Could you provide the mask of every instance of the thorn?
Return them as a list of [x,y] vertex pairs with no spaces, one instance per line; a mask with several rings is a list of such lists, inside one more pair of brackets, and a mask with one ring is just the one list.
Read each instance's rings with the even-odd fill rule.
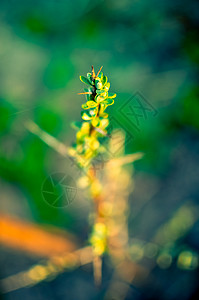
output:
[[92,92],[81,92],[83,93],[78,93],[78,95],[87,94],[92,94]]
[[98,77],[99,74],[103,67],[102,65],[98,72],[96,76],[94,77]]
[[92,70],[92,77],[94,80],[95,76],[95,73],[93,65],[91,66]]
[[112,159],[111,160],[107,162],[106,167],[107,168],[109,168],[115,166],[120,166],[132,163],[136,161],[137,160],[141,159],[144,155],[143,153],[139,152],[137,153],[126,155],[125,156]]

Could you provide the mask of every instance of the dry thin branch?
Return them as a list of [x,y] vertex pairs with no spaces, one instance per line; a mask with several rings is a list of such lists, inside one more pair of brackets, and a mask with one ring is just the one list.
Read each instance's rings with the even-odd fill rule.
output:
[[73,269],[78,267],[92,262],[93,258],[91,247],[86,247],[77,250],[73,252],[64,254],[59,256],[55,256],[43,263],[35,265],[26,271],[21,272],[7,277],[0,280],[0,283],[3,294],[4,293],[12,292],[21,288],[28,287],[35,285],[42,281],[47,280],[54,279],[54,277],[68,269]]
[[37,124],[30,120],[25,123],[25,127],[32,133],[39,137],[42,140],[49,146],[62,155],[62,156],[66,157],[71,154],[69,154],[69,148],[52,136],[46,132],[41,129]]
[[[32,133],[39,137],[45,143],[56,151],[61,155],[65,157],[70,156],[74,157],[70,154],[69,148],[63,143],[59,141],[55,138],[40,128],[36,123],[31,120],[30,120],[25,123],[25,127]],[[105,168],[107,168],[111,167],[115,165],[120,166],[131,163],[142,158],[144,154],[142,153],[135,153],[133,154],[125,155],[125,156],[112,159],[111,159],[106,163]]]

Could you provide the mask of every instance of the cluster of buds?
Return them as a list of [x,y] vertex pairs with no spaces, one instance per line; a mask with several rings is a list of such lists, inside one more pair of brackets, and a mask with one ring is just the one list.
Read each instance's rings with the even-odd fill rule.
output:
[[92,65],[92,73],[87,73],[87,77],[80,76],[80,80],[89,86],[85,89],[83,93],[78,93],[85,95],[87,100],[82,106],[83,111],[82,111],[81,115],[84,122],[80,124],[75,123],[75,126],[78,130],[76,137],[76,145],[73,149],[73,153],[76,157],[78,162],[81,167],[86,167],[90,165],[91,160],[101,152],[103,152],[103,148],[99,142],[99,138],[108,136],[107,129],[109,124],[108,115],[105,111],[107,107],[113,104],[116,94],[109,93],[110,84],[107,77],[101,72],[102,66],[96,75],[93,67]]

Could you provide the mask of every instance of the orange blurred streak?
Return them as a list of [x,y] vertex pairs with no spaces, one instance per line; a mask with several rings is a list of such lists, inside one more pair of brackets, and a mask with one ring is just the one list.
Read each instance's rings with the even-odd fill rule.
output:
[[20,250],[32,253],[32,254],[44,257],[49,257],[60,254],[64,252],[71,252],[76,249],[76,245],[72,240],[72,236],[64,232],[64,236],[58,233],[51,233],[41,228],[37,225],[32,224],[4,214],[0,214],[0,242],[6,246]]

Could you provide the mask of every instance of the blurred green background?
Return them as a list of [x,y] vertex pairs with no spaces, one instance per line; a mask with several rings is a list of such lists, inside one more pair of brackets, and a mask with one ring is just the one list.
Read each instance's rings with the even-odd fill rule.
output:
[[[65,229],[77,235],[82,242],[87,238],[89,204],[85,195],[78,194],[78,199],[65,209],[56,209],[46,204],[42,197],[41,191],[44,180],[52,173],[63,172],[72,168],[70,160],[63,158],[26,129],[24,125],[27,120],[32,119],[44,130],[69,146],[75,139],[75,132],[70,126],[71,121],[81,121],[80,111],[83,97],[76,94],[83,91],[83,85],[79,79],[79,75],[85,75],[90,69],[92,64],[98,70],[103,64],[103,71],[108,77],[111,84],[111,92],[117,92],[116,104],[109,108],[109,113],[125,127],[134,137],[126,145],[126,153],[141,151],[145,153],[145,157],[135,164],[135,192],[130,196],[131,211],[129,218],[130,237],[148,241],[155,235],[158,228],[163,224],[167,224],[182,206],[191,211],[191,222],[186,230],[182,231],[177,245],[172,246],[172,264],[163,271],[157,267],[153,275],[155,279],[133,296],[135,299],[191,299],[197,288],[198,264],[190,271],[179,269],[176,262],[181,249],[188,249],[198,260],[198,214],[199,136],[199,88],[198,84],[199,44],[199,3],[195,0],[134,1],[92,0],[53,0],[27,1],[1,0],[0,5],[0,177],[1,211],[45,226],[52,225]],[[143,115],[139,118],[139,132],[121,113],[120,107],[138,91],[157,112],[155,116],[149,110],[145,119]],[[102,299],[98,292],[91,289],[92,283],[86,285],[84,297],[79,294],[66,299]],[[26,295],[26,299],[34,299],[22,292],[6,296],[5,299],[17,299]],[[7,271],[5,264],[1,272],[3,277],[15,271],[11,268]],[[187,214],[186,209],[179,222],[184,226]],[[54,299],[65,299],[54,294]],[[60,284],[52,288],[56,290],[60,288]],[[172,233],[167,240],[172,241]]]

